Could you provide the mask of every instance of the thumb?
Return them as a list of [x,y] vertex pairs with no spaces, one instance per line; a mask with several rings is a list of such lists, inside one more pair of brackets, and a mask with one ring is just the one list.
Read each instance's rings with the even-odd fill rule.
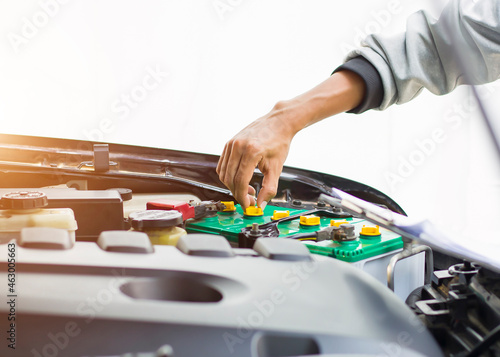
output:
[[262,207],[262,202],[267,202],[276,196],[279,178],[281,170],[277,168],[273,169],[264,174],[263,182],[262,183],[262,187],[257,198],[257,206]]

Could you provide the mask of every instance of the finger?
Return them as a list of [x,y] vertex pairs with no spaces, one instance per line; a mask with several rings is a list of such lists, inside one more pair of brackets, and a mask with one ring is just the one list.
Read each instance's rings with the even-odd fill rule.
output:
[[219,175],[220,180],[233,192],[233,181],[234,173],[238,167],[241,156],[237,151],[237,144],[232,140],[226,144],[226,149],[221,167],[221,171]]
[[216,169],[216,171],[220,178],[220,176],[221,170],[224,162],[224,158],[226,157],[228,143],[226,143],[224,147],[223,151],[219,159]]
[[268,201],[269,201],[276,196],[279,179],[279,177],[282,169],[276,166],[264,173],[264,179],[263,177],[262,187],[257,198],[257,206],[262,207],[262,205],[265,201],[264,208]]
[[[252,155],[252,156],[247,155],[241,159],[236,173],[234,177],[234,183],[233,194],[237,200],[243,207],[244,210],[250,205],[252,200],[249,197],[249,183],[254,173],[255,168],[260,160],[261,159]],[[254,189],[253,196],[255,193]]]
[[255,206],[256,202],[256,196],[255,198],[256,191],[254,187],[250,185],[248,187],[248,197],[250,202],[249,205],[251,206]]
[[227,142],[225,146],[222,154],[219,160],[218,167],[219,173],[218,171],[219,178],[224,184],[224,179],[226,171],[227,166],[227,162],[229,158],[231,150],[231,142]]
[[249,206],[255,206],[256,204],[256,197],[253,195],[247,195],[249,199]]
[[225,185],[229,188],[234,196],[235,192],[235,177],[237,174],[242,158],[243,153],[240,148],[240,146],[237,142],[233,142],[223,165],[223,173],[222,180]]

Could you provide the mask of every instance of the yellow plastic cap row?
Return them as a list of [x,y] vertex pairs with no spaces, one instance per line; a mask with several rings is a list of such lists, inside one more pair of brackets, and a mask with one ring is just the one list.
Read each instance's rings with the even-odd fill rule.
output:
[[290,212],[288,210],[284,211],[279,211],[275,210],[273,213],[272,220],[277,220],[283,218],[289,217],[290,216]]
[[363,225],[363,226],[360,233],[361,235],[370,236],[377,236],[381,234],[378,225],[374,226],[367,226]]
[[254,206],[250,206],[245,210],[244,215],[249,216],[261,216],[263,215],[263,211],[260,207]]
[[320,217],[312,215],[308,216],[300,216],[300,224],[306,226],[315,226],[320,224]]
[[225,212],[232,212],[236,211],[236,207],[235,206],[234,201],[221,201],[222,205],[223,203],[226,208],[222,211]]
[[340,227],[340,225],[344,224],[348,224],[350,223],[346,220],[339,221],[331,220],[330,222],[330,226],[333,226]]

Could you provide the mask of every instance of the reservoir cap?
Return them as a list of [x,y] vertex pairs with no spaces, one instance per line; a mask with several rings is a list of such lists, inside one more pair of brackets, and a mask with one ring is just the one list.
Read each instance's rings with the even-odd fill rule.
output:
[[3,209],[13,209],[17,210],[28,209],[42,208],[48,205],[48,200],[46,194],[41,192],[35,191],[18,191],[16,192],[11,192],[6,194],[1,198],[0,202]]
[[142,230],[150,228],[166,228],[176,226],[183,223],[183,218],[181,213],[177,211],[173,210],[145,210],[143,211],[132,212],[129,216],[130,221],[133,228],[137,230]]

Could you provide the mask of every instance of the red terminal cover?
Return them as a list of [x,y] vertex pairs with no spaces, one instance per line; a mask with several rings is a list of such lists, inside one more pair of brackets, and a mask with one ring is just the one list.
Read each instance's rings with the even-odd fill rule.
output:
[[163,199],[160,199],[148,202],[147,203],[147,210],[175,210],[181,213],[184,221],[191,218],[195,218],[195,211],[194,207],[185,202],[173,200]]

